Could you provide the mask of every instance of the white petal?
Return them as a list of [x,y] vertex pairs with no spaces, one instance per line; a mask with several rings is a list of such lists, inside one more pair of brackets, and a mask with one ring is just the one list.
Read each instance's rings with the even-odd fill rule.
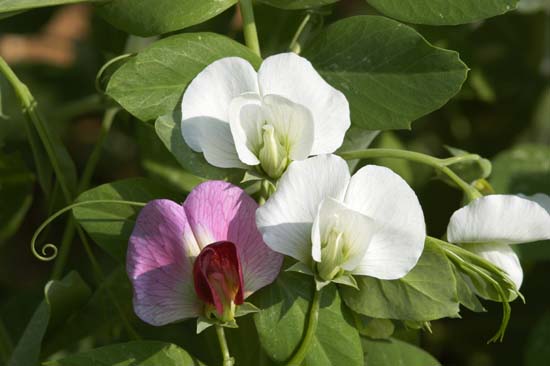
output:
[[[185,142],[194,150],[198,152],[205,152],[205,158],[212,164],[219,167],[243,167],[243,163],[235,164],[238,159],[230,133],[222,139],[224,134],[229,133],[229,126],[220,127],[229,122],[228,114],[230,103],[235,97],[248,92],[259,93],[256,73],[252,66],[245,60],[237,57],[230,57],[218,60],[209,65],[194,78],[187,88],[183,96],[181,105],[182,119],[182,131]],[[228,154],[224,159],[222,154]],[[214,151],[206,152],[209,148]],[[212,147],[213,143],[217,147]]]
[[464,243],[491,243],[512,244],[523,243],[541,240],[550,239],[550,214],[537,203],[512,195],[490,195],[478,199],[454,212],[450,220],[447,230],[447,237],[450,242],[459,244]]
[[374,220],[375,226],[372,240],[361,262],[354,272],[355,274],[366,275],[387,280],[400,278],[406,275],[416,264],[423,250],[426,233],[423,212],[417,197],[415,193],[402,178],[389,169],[373,165],[362,167],[352,178],[344,202],[351,208],[360,212]]
[[345,133],[350,126],[350,116],[349,105],[346,98],[342,93],[331,86],[319,75],[308,60],[293,53],[285,53],[272,56],[264,60],[258,73],[261,95],[275,94],[282,96],[309,109],[313,116],[315,137],[311,153],[313,155],[333,152],[342,145]]
[[254,166],[260,163],[255,153],[262,144],[262,128],[264,121],[260,97],[256,94],[248,93],[234,99],[231,103],[229,114],[229,118],[231,131],[237,152],[240,160],[248,165]]
[[[193,149],[196,151],[202,151],[206,160],[211,164],[217,167],[224,168],[241,168],[246,169],[247,165],[240,160],[235,147],[229,124],[225,122],[211,118],[193,118],[184,121],[182,125],[182,133],[186,142],[191,141],[197,141],[200,145],[200,149]],[[188,143],[191,148],[194,147]]]
[[314,127],[312,114],[307,108],[278,95],[268,95],[263,97],[264,106],[265,120],[274,127],[280,141],[288,143],[289,151],[289,157],[293,160],[303,160],[309,156],[312,148],[314,137]]
[[374,232],[373,227],[373,220],[366,216],[345,206],[344,204],[331,198],[327,198],[321,204],[314,222],[312,230],[312,257],[317,262],[323,261],[321,250],[322,243],[325,242],[331,230],[334,230],[342,234],[342,239],[350,258],[340,266],[345,270],[350,271],[354,270],[361,261],[365,254]]
[[532,201],[537,203],[542,207],[548,212],[550,213],[550,196],[542,193],[536,193],[535,195],[529,196],[521,194],[518,194],[519,197]]
[[462,244],[461,246],[468,250],[477,254],[483,258],[494,264],[506,272],[514,283],[517,289],[519,289],[522,283],[523,277],[523,273],[521,265],[517,255],[509,245],[505,244]]
[[319,205],[327,196],[342,201],[350,176],[346,162],[339,157],[332,155],[322,155],[316,157],[291,163],[286,172],[279,181],[277,190],[264,205],[257,210],[256,217],[256,222],[266,244],[273,250],[307,263],[311,258],[311,229],[318,210]]

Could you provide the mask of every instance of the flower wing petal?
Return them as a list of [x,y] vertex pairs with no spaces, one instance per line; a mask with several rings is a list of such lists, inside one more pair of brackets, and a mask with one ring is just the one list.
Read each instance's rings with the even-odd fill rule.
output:
[[233,99],[244,93],[259,93],[257,75],[254,69],[246,60],[236,57],[228,57],[216,61],[209,65],[194,78],[187,88],[183,96],[181,105],[182,119],[182,133],[185,141],[193,150],[204,153],[208,162],[219,167],[233,167],[242,168],[243,164],[239,161],[229,129],[229,106]]
[[293,160],[302,160],[308,157],[310,154],[314,140],[314,126],[313,117],[310,111],[305,107],[278,95],[267,95],[263,97],[266,120],[272,124],[275,130],[288,145],[289,151],[289,157]]
[[255,154],[262,142],[262,125],[264,124],[260,97],[256,94],[246,94],[234,99],[231,103],[229,114],[229,119],[231,132],[239,159],[246,164],[252,166],[259,164],[260,162]]
[[134,294],[133,303],[136,314],[144,321],[150,324],[158,326],[163,325],[184,319],[199,316],[202,304],[195,294],[192,270],[193,265],[191,257],[198,254],[198,248],[191,231],[183,208],[178,204],[169,200],[156,200],[150,202],[141,210],[130,238],[127,256],[127,272],[134,288]]
[[483,244],[474,243],[470,244],[462,244],[461,246],[468,250],[477,254],[483,258],[494,264],[506,272],[514,283],[517,289],[519,289],[522,283],[523,277],[523,271],[518,256],[510,246],[506,244]]
[[184,202],[184,208],[191,227],[201,247],[219,241],[229,241],[235,243],[242,269],[245,291],[245,297],[274,281],[280,270],[282,264],[283,256],[273,251],[264,243],[255,223],[255,214],[258,204],[240,188],[229,183],[221,181],[209,181],[196,186]]
[[550,196],[543,193],[536,193],[536,194],[529,196],[521,194],[518,194],[519,197],[527,199],[537,203],[542,207],[549,213],[550,213]]
[[388,168],[373,165],[369,165],[360,169],[351,179],[344,202],[351,208],[360,212],[374,220],[372,240],[365,254],[354,273],[360,275],[366,275],[386,280],[397,279],[407,274],[416,264],[423,250],[426,233],[423,212],[417,197],[415,193],[403,179]]
[[308,60],[293,53],[284,53],[269,57],[263,62],[258,73],[261,95],[275,94],[279,95],[304,106],[311,111],[314,122],[314,140],[311,153],[313,155],[333,152],[342,145],[345,133],[350,126],[350,116],[349,105],[344,95],[339,91],[328,84],[317,72]]
[[264,240],[271,249],[306,263],[311,260],[311,235],[312,225],[317,213],[320,204],[325,198],[330,197],[342,201],[350,176],[346,161],[334,155],[320,155],[306,160],[292,162],[285,173],[279,181],[277,190],[264,205],[257,210],[256,222]]
[[347,207],[342,203],[330,198],[326,198],[320,205],[317,217],[315,219],[312,230],[312,257],[317,263],[323,260],[321,253],[322,242],[326,242],[331,230],[341,233],[343,242],[347,256],[347,259],[340,265],[345,271],[353,271],[361,261],[366,252],[374,231],[372,228],[373,220],[357,211],[351,209]]
[[512,244],[523,243],[541,240],[550,239],[550,215],[541,205],[526,199],[512,195],[489,195],[476,200],[454,212],[450,220],[447,230],[447,238],[450,242],[458,244],[467,243],[489,243]]

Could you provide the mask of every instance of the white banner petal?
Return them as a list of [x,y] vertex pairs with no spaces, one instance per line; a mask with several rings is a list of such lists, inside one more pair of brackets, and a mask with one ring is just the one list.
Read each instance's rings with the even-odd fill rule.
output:
[[490,195],[475,200],[466,206],[454,212],[450,220],[447,230],[447,240],[457,244],[468,243],[490,243],[515,244],[550,239],[550,215],[541,205],[526,199],[512,195]]
[[351,208],[360,212],[374,220],[374,234],[366,253],[358,267],[354,270],[354,274],[365,275],[387,280],[397,279],[406,275],[416,264],[423,250],[426,233],[423,211],[415,193],[403,179],[388,168],[373,165],[369,165],[360,169],[352,178],[344,202]]

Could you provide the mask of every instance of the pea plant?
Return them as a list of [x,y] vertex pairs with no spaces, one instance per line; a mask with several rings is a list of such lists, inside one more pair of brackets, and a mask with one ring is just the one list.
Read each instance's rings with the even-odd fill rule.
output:
[[[465,37],[483,24],[515,11],[519,0],[255,0],[0,0],[0,18],[32,21],[32,15],[59,5],[83,6],[93,29],[102,29],[102,59],[76,89],[93,90],[76,107],[57,100],[53,111],[43,110],[41,97],[7,57],[0,59],[3,120],[22,118],[16,130],[23,142],[15,149],[0,141],[1,244],[15,241],[24,230],[25,261],[46,268],[33,295],[33,308],[19,332],[9,331],[10,315],[0,311],[0,359],[8,366],[191,365],[344,365],[349,366],[440,365],[439,361],[410,337],[431,333],[443,318],[455,319],[450,328],[476,312],[501,319],[492,327],[483,327],[474,343],[505,342],[513,305],[527,301],[520,291],[524,275],[516,244],[550,240],[549,148],[527,145],[492,162],[478,153],[447,146],[457,141],[436,140],[436,151],[425,140],[415,147],[399,144],[394,131],[416,129],[412,122],[421,119],[423,130],[434,129],[444,109],[469,93],[488,103],[498,92],[474,64],[470,70],[445,34],[456,30],[455,38]],[[83,147],[64,136],[57,121],[84,114],[103,115],[93,147],[87,150],[82,163],[75,157]],[[441,181],[447,192],[426,215],[425,195],[409,174],[421,171],[426,181]],[[513,190],[498,182],[511,178],[513,165],[522,173],[546,168],[538,190],[525,185]],[[130,145],[139,150],[139,167],[132,173],[122,173],[130,163],[115,160],[131,152]],[[520,1],[520,10],[550,12],[547,2]],[[29,302],[22,297],[13,297],[12,310]],[[108,167],[109,179],[102,179],[97,166]],[[549,75],[549,53],[539,69]],[[116,128],[129,132],[125,138],[114,139]],[[443,219],[443,230],[436,229],[436,216]],[[532,169],[517,160],[527,155]],[[539,119],[548,126],[547,108]],[[122,47],[106,47],[120,39]]]

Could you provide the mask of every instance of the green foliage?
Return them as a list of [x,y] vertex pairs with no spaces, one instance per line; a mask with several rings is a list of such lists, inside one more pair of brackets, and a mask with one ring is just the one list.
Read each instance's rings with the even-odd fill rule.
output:
[[438,361],[429,354],[421,349],[415,346],[397,339],[381,340],[376,341],[366,338],[362,338],[362,342],[365,353],[365,357],[364,366],[436,366],[441,365]]
[[[314,282],[311,277],[291,272],[282,272],[273,284],[261,290],[251,298],[252,302],[263,310],[253,315],[261,344],[269,356],[278,362],[282,362],[290,358],[300,343],[306,326],[310,303],[315,289]],[[335,286],[329,285],[321,291],[321,307],[319,313],[319,322],[312,345],[304,362],[303,366],[343,365],[363,365],[363,360],[359,335],[356,329],[350,324],[348,316]],[[275,329],[278,336],[272,336]]]
[[500,153],[493,160],[493,171],[490,181],[497,193],[522,193],[527,195],[531,195],[537,193],[543,193],[550,194],[550,147],[545,145],[526,144],[522,144]]
[[314,8],[335,3],[340,0],[258,0],[261,2],[277,8],[294,10],[292,9],[305,9]]
[[91,293],[88,287],[76,272],[71,272],[59,281],[51,281],[47,283],[44,289],[44,295],[45,299],[40,303],[28,324],[14,351],[10,360],[7,366],[26,366],[38,364],[40,358],[41,346],[42,341],[47,329],[51,329],[59,326],[85,303]]
[[515,8],[518,0],[493,0],[489,1],[471,0],[367,0],[368,3],[384,14],[393,18],[407,22],[420,24],[439,25],[453,25],[472,22],[486,18],[502,14]]
[[[127,244],[135,223],[136,216],[139,211],[139,207],[115,203],[98,203],[73,208],[73,214],[76,219],[100,247],[120,262],[125,262]],[[147,203],[152,200],[162,198],[172,199],[178,202],[182,202],[184,197],[174,193],[170,190],[151,181],[141,178],[131,178],[102,185],[84,192],[77,199],[77,203],[92,200],[123,200]]]
[[32,202],[32,192],[34,181],[34,176],[27,168],[21,158],[18,154],[11,154],[9,155],[0,153],[0,202],[2,203],[0,207],[0,244],[4,243],[7,238],[14,234],[21,224]]
[[224,169],[215,167],[211,165],[206,161],[201,153],[197,153],[190,149],[183,139],[182,133],[180,128],[181,114],[178,110],[172,114],[163,116],[157,119],[155,123],[155,129],[158,136],[168,150],[173,155],[183,168],[199,177],[206,179],[228,180],[237,183],[242,179],[243,175],[242,170],[236,169]]
[[262,61],[252,52],[242,45],[226,37],[211,33],[190,33],[172,36],[156,42],[120,67],[113,75],[107,86],[107,93],[131,113],[143,121],[152,120],[174,111],[186,87],[199,72],[212,62],[223,57],[235,56],[244,58],[251,62],[256,68]]
[[325,29],[304,51],[304,56],[308,58],[326,80],[345,94],[350,104],[352,123],[356,126],[371,130],[384,130],[410,128],[411,122],[420,117],[439,108],[458,92],[466,77],[467,67],[460,60],[457,53],[432,46],[420,35],[414,29],[392,20],[376,16],[355,16],[336,22]]
[[535,366],[544,365],[550,357],[550,344],[548,341],[550,338],[550,313],[546,312],[537,322],[529,335],[525,352],[524,365],[527,366]]
[[204,364],[195,359],[184,350],[175,345],[161,342],[151,341],[136,341],[126,343],[110,345],[78,354],[75,354],[62,359],[45,363],[46,366],[97,366],[108,365],[131,366],[200,366]]
[[455,287],[455,278],[450,264],[442,250],[434,243],[426,241],[424,251],[417,265],[403,278],[396,280],[381,280],[366,276],[355,276],[360,291],[346,287],[341,288],[342,297],[347,305],[354,311],[361,314],[376,318],[409,320],[418,321],[428,321],[446,317],[458,317],[459,307]]
[[131,0],[117,0],[98,5],[97,9],[100,15],[116,27],[129,33],[141,36],[151,36],[171,32],[201,23],[217,15],[236,3],[237,0],[144,0],[137,1]]

